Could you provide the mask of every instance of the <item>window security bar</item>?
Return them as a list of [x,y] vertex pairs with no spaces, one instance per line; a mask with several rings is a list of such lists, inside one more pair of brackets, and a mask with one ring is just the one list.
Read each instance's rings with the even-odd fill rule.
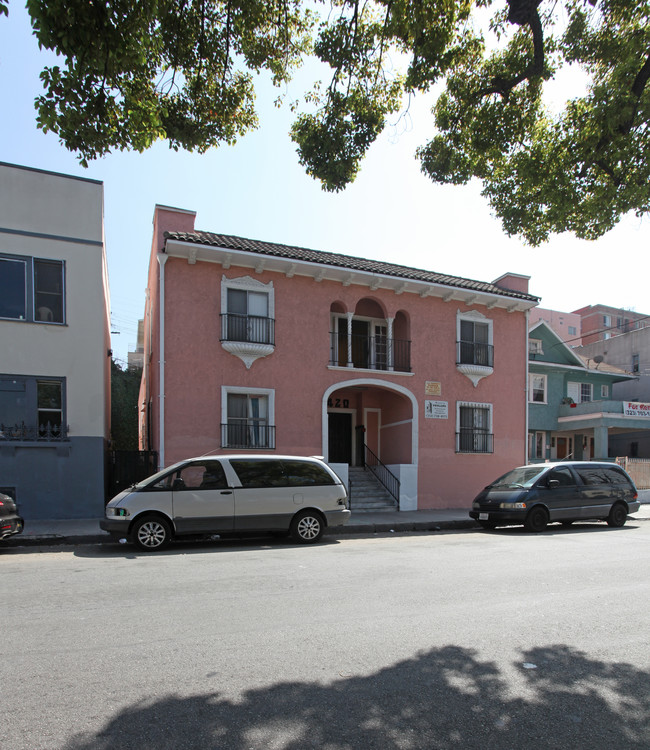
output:
[[456,453],[493,453],[493,434],[480,431],[468,430],[463,430],[459,433],[456,433]]
[[254,419],[235,419],[232,421],[221,425],[221,448],[258,448],[275,449],[275,426],[271,426]]

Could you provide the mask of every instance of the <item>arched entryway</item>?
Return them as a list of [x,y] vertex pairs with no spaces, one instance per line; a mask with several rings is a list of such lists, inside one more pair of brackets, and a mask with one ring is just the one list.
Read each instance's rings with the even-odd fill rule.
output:
[[417,401],[411,392],[405,387],[378,379],[369,378],[344,381],[331,385],[323,395],[322,414],[323,426],[322,439],[323,453],[328,463],[345,467],[362,465],[365,457],[365,446],[396,474],[406,481],[405,494],[411,498],[410,504],[416,503],[415,490],[417,484],[418,418]]

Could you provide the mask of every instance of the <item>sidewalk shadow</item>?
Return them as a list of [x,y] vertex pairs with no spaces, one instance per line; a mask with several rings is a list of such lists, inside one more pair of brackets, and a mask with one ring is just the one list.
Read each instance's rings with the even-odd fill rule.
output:
[[[650,747],[650,675],[632,664],[603,662],[564,645],[534,648],[522,653],[521,660],[509,666],[509,677],[493,662],[481,661],[474,650],[451,646],[434,649],[366,676],[344,676],[333,684],[298,682],[283,683],[248,691],[235,701],[211,692],[187,697],[171,695],[130,705],[95,734],[76,735],[62,750],[177,750],[184,747],[202,750],[305,750],[312,747],[321,750],[367,749],[396,750],[558,748],[621,749]],[[198,675],[196,680],[214,676],[214,665],[206,664],[206,675]]]

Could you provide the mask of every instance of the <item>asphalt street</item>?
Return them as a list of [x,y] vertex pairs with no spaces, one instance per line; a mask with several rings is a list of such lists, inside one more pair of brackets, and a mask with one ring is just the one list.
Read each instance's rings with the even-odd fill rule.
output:
[[3,639],[0,747],[4,750],[153,750],[203,748],[231,750],[380,748],[388,750],[455,748],[642,748],[650,747],[650,584],[645,572],[650,564],[650,523],[629,521],[621,530],[601,524],[578,524],[533,536],[516,527],[495,532],[473,531],[330,538],[313,547],[298,547],[284,541],[181,543],[162,554],[148,555],[117,545],[6,548],[0,552],[3,597],[0,624]]

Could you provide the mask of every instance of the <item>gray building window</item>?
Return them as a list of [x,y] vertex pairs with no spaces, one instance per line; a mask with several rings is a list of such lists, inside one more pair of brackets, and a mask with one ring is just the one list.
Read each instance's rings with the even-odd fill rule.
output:
[[27,376],[0,375],[0,441],[52,441],[63,440],[68,436],[65,424],[65,379],[39,378]]
[[64,262],[59,261],[16,256],[0,256],[0,318],[49,323],[65,323]]

